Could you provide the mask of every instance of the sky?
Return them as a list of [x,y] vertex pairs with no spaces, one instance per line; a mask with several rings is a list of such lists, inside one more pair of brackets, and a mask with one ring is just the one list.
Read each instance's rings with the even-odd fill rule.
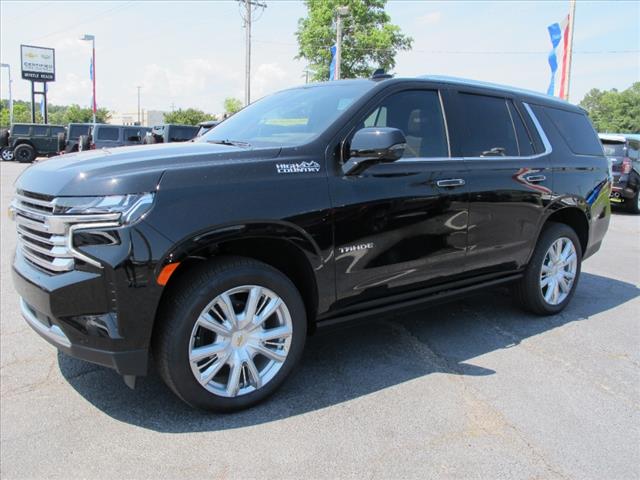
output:
[[[29,100],[30,83],[20,78],[20,44],[56,48],[56,81],[49,84],[49,103],[91,105],[91,87],[89,75],[90,43],[78,40],[84,33],[96,36],[97,105],[123,114],[137,111],[137,86],[141,86],[142,109],[168,111],[172,109],[194,107],[213,113],[222,112],[225,97],[244,98],[244,32],[238,3],[234,1],[188,1],[46,2],[1,0],[0,5],[0,59],[12,67],[13,98]],[[397,54],[394,72],[397,76],[449,75],[499,83],[546,92],[550,75],[547,57],[550,46],[547,26],[561,20],[568,12],[568,1],[397,1],[388,1],[387,10],[393,23],[414,39],[413,50]],[[570,102],[578,103],[591,88],[623,90],[640,79],[640,1],[597,1],[577,0]],[[297,54],[296,32],[298,21],[307,12],[303,1],[266,0],[267,7],[253,25],[252,62],[252,100],[281,89],[304,83],[305,62],[294,58]],[[8,98],[7,70],[2,68],[0,97]]]

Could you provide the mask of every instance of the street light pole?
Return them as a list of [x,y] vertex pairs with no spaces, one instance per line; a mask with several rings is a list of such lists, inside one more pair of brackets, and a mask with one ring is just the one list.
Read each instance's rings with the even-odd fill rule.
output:
[[138,109],[137,113],[138,119],[138,125],[141,125],[141,119],[140,100],[140,94],[141,86],[137,86],[137,101],[138,99],[137,105]]
[[348,6],[341,6],[337,8],[336,31],[336,51],[335,74],[334,76],[337,81],[341,78],[341,70],[342,48],[342,17],[348,14]]
[[245,55],[246,53],[245,62],[245,106],[250,103],[250,82],[251,60],[251,37],[252,15],[252,8],[266,8],[266,4],[256,0],[238,0],[243,4],[244,2],[245,12],[241,14],[244,24],[246,37],[245,38]]
[[92,90],[92,105],[93,119],[93,123],[96,123],[96,114],[97,110],[96,103],[96,73],[95,50],[95,36],[93,35],[85,34],[80,40],[87,41],[92,41],[92,61],[91,68]]
[[10,118],[9,125],[10,127],[13,123],[13,110],[12,87],[12,81],[10,68],[10,64],[5,63],[1,63],[1,67],[6,67],[8,71],[8,82],[9,104],[9,116]]

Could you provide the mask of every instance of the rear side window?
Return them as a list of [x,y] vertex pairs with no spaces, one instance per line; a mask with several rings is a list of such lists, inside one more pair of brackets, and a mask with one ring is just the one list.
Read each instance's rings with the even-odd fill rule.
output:
[[586,115],[579,113],[562,110],[550,107],[542,107],[554,125],[560,133],[573,153],[581,155],[592,155],[603,156],[603,149],[599,140],[589,120]]
[[13,126],[11,134],[14,135],[28,135],[30,130],[30,126],[26,125],[15,125]]
[[119,138],[119,129],[116,127],[100,127],[98,129],[97,140],[117,141]]
[[518,156],[519,152],[516,135],[506,99],[502,98],[474,94],[460,93],[460,99],[462,103],[462,111],[467,127],[467,135],[463,143],[462,150],[463,157],[503,156]]
[[604,152],[606,156],[613,156],[620,157],[625,156],[625,144],[621,142],[602,141]]
[[46,136],[48,135],[49,127],[45,126],[34,126],[33,129],[33,135],[36,136]]
[[508,100],[507,103],[516,133],[520,155],[523,156],[529,156],[534,154],[534,149],[532,141],[521,116],[515,107],[512,101]]

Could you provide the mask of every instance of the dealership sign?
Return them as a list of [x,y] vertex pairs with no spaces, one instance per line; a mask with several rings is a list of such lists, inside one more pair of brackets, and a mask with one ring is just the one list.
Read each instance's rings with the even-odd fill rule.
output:
[[45,82],[55,81],[55,53],[54,49],[34,46],[21,45],[21,66],[22,78],[26,80]]

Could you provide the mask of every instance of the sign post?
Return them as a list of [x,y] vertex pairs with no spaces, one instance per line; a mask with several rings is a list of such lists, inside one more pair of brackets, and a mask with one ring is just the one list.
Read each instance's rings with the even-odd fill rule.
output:
[[[21,72],[22,78],[31,82],[31,111],[32,123],[35,123],[35,95],[43,95],[43,117],[44,123],[48,123],[47,88],[47,82],[55,81],[55,50],[50,48],[25,45],[21,45]],[[41,82],[43,85],[42,91],[35,91],[35,82]]]

